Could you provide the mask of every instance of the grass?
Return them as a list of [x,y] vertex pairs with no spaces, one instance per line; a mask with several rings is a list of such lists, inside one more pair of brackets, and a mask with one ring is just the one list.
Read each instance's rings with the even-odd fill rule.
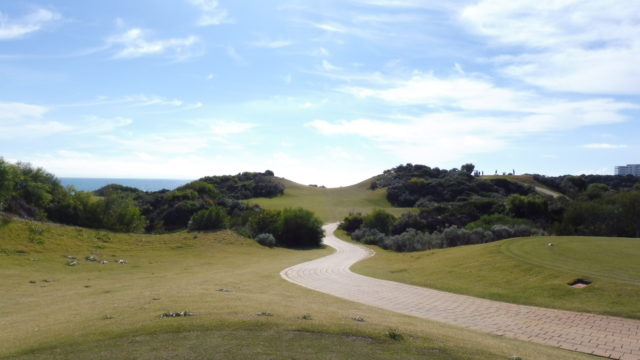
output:
[[528,185],[534,186],[538,192],[546,195],[550,195],[555,197],[564,196],[564,195],[556,191],[551,189],[545,185],[535,180],[532,175],[528,175],[489,175],[481,177],[484,179],[494,179],[501,178],[518,182]]
[[332,222],[339,221],[352,212],[367,213],[376,208],[384,209],[396,215],[415,210],[407,208],[395,208],[386,200],[386,189],[369,190],[373,178],[348,187],[330,188],[324,188],[302,185],[283,179],[279,179],[286,187],[283,196],[270,199],[260,198],[250,200],[267,209],[279,209],[295,207],[302,207],[312,211],[325,222]]
[[[584,355],[484,334],[385,311],[322,294],[289,283],[280,278],[279,272],[286,267],[331,253],[330,249],[298,251],[277,248],[268,249],[228,231],[198,234],[182,232],[164,235],[140,235],[120,234],[49,224],[37,224],[39,234],[45,241],[41,243],[29,242],[29,221],[15,220],[0,228],[0,290],[0,359],[175,359],[294,358],[317,359],[506,359],[515,354],[525,359],[589,359]],[[194,316],[161,318],[162,313],[187,311]],[[389,329],[394,329],[405,338],[401,343],[388,337]],[[77,258],[80,264],[74,267],[67,266],[68,256]],[[109,260],[107,264],[84,260],[87,256]],[[300,320],[301,314],[312,314],[311,320]],[[365,318],[366,322],[353,321],[355,315]],[[116,264],[116,259],[125,259],[127,264]]]
[[[640,304],[637,300],[640,292],[640,239],[581,237],[534,237],[511,239],[487,244],[464,246],[453,248],[411,253],[396,253],[375,247],[376,256],[354,265],[353,270],[364,275],[501,301],[640,319]],[[592,284],[582,289],[571,288],[568,283],[579,278],[590,280]],[[551,241],[556,246],[547,246]],[[343,239],[347,234],[340,234]]]

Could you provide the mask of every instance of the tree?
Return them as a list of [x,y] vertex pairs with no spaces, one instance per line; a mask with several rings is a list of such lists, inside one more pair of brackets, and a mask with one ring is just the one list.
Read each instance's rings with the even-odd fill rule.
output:
[[547,203],[545,199],[537,196],[524,196],[516,194],[512,194],[507,199],[505,204],[508,214],[518,218],[537,219],[545,216],[547,212]]
[[254,235],[257,235],[265,233],[272,234],[277,234],[277,229],[278,223],[282,212],[275,210],[262,210],[252,216],[249,220],[249,228]]
[[460,169],[461,171],[470,175],[472,174],[475,168],[475,165],[471,163],[467,163],[463,165],[462,165]]
[[324,231],[322,228],[322,222],[310,211],[300,208],[294,209],[285,209],[281,212],[277,228],[278,230],[276,238],[278,245],[287,247],[302,248],[319,247],[324,236]]
[[373,212],[365,216],[363,226],[370,229],[375,229],[386,235],[390,235],[392,231],[394,224],[396,220],[395,216],[381,209],[375,209]]
[[147,224],[147,219],[140,213],[140,209],[136,206],[133,200],[121,194],[114,194],[98,200],[91,203],[89,210],[90,217],[87,226],[97,228],[101,228],[109,230],[125,232],[142,232]]
[[211,208],[204,210],[199,211],[193,215],[189,222],[188,226],[189,230],[217,230],[224,229],[227,227],[229,219],[225,208],[217,206],[212,206]]

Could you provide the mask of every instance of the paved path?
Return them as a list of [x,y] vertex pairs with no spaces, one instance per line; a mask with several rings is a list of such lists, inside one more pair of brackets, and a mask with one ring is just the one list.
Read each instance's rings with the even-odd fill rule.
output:
[[353,273],[349,269],[351,265],[374,254],[372,250],[337,239],[333,234],[337,224],[325,225],[326,236],[324,243],[338,250],[334,254],[285,269],[280,273],[283,278],[298,285],[353,301],[401,313],[442,322],[484,332],[616,359],[631,360],[640,360],[640,321],[628,319],[511,304],[449,293],[405,284],[372,278]]

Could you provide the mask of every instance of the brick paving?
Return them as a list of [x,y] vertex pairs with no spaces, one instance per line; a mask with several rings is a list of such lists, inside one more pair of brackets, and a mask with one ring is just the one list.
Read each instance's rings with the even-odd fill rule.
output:
[[333,234],[338,224],[325,225],[326,236],[324,243],[338,250],[334,254],[285,269],[280,273],[283,278],[298,285],[353,301],[392,311],[437,321],[479,331],[614,359],[631,360],[640,360],[640,321],[636,320],[506,303],[450,293],[436,290],[368,277],[353,273],[348,269],[355,263],[374,254],[372,250],[337,239]]

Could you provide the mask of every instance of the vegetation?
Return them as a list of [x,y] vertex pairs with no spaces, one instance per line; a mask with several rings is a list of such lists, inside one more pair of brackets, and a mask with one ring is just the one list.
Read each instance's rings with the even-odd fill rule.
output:
[[[351,270],[364,275],[457,293],[514,303],[595,313],[640,319],[640,304],[636,301],[640,288],[640,263],[636,262],[640,254],[640,240],[627,238],[577,237],[544,237],[513,238],[492,243],[411,253],[398,253],[376,248],[376,256],[355,264]],[[578,278],[588,279],[592,283],[584,289],[575,289],[567,284]],[[338,231],[341,238],[349,239],[345,232]]]
[[[466,330],[358,304],[309,290],[282,280],[278,273],[286,267],[329,254],[329,249],[296,251],[280,248],[269,249],[229,231],[201,233],[141,234],[123,234],[14,219],[0,228],[0,271],[3,293],[0,299],[0,321],[9,331],[0,332],[0,358],[20,360],[80,358],[85,359],[150,359],[170,357],[176,359],[199,358],[240,358],[271,359],[286,356],[308,359],[423,359],[426,353],[430,359],[506,359],[516,353],[526,359],[589,359],[585,355]],[[39,245],[29,241],[29,224],[39,226],[46,243]],[[162,313],[187,310],[194,316],[174,318],[160,318]],[[389,329],[395,329],[405,337],[403,342],[395,342],[388,337]],[[66,266],[66,256],[76,257],[80,264],[74,267]],[[88,255],[110,261],[106,264],[84,260]],[[313,314],[313,320],[303,321],[297,318],[304,313]],[[352,321],[355,315],[367,318],[366,322]],[[116,264],[116,259],[126,259],[127,264]],[[259,316],[262,312],[273,316]]]
[[[479,177],[472,164],[464,164],[461,169],[443,170],[422,165],[406,164],[386,171],[371,183],[371,188],[386,188],[388,201],[396,205],[418,206],[418,212],[407,212],[396,218],[381,209],[365,215],[353,213],[343,218],[340,228],[346,231],[354,240],[398,251],[416,251],[490,242],[516,236],[528,236],[545,234],[640,237],[640,178],[632,176],[566,176],[557,178],[536,176],[506,176]],[[547,188],[565,192],[570,197],[560,196]],[[535,193],[537,188],[542,194]]]
[[302,207],[313,212],[325,223],[339,221],[350,213],[366,213],[378,208],[383,209],[395,215],[399,215],[409,209],[395,208],[386,198],[386,189],[380,188],[372,191],[370,188],[373,178],[351,186],[335,188],[328,188],[302,185],[283,179],[278,179],[285,187],[284,195],[269,199],[259,198],[254,198],[250,201],[266,209],[277,210],[296,207]]
[[623,191],[633,189],[636,185],[640,184],[640,177],[631,175],[618,176],[600,175],[585,175],[575,176],[569,175],[552,177],[541,175],[533,175],[533,179],[539,183],[543,184],[551,189],[555,190],[572,198],[577,196],[586,191],[590,185],[595,184],[605,185],[608,189],[616,191]]
[[189,230],[219,230],[227,228],[229,220],[226,209],[218,206],[213,206],[206,210],[202,210],[194,214],[189,222],[188,226]]
[[319,247],[324,236],[324,231],[322,228],[322,222],[310,211],[300,208],[294,209],[285,209],[281,211],[277,227],[276,244],[287,247],[306,248],[313,247]]
[[461,228],[456,225],[451,225],[447,227],[435,227],[435,231],[428,231],[433,228],[432,209],[421,209],[419,214],[405,213],[398,219],[383,210],[378,209],[367,215],[355,214],[348,215],[338,227],[343,230],[356,241],[371,245],[377,245],[383,248],[401,252],[411,252],[473,244],[480,244],[513,237],[523,236],[542,235],[543,231],[533,225],[531,221],[513,218],[505,215],[490,215],[481,217],[475,221],[468,223],[466,228]]
[[[144,232],[159,233],[187,229],[194,231],[233,229],[246,236],[253,237],[262,233],[270,233],[278,239],[277,244],[283,246],[317,246],[321,239],[316,234],[311,237],[311,228],[320,235],[321,227],[314,223],[315,216],[300,209],[273,213],[262,211],[261,207],[238,200],[256,196],[276,196],[282,193],[284,187],[281,183],[274,181],[272,172],[258,173],[242,173],[235,176],[210,176],[187,184],[171,191],[146,192],[133,188],[114,184],[108,185],[92,193],[62,187],[56,178],[42,169],[35,169],[25,163],[11,164],[0,159],[0,211],[4,210],[22,217],[43,220],[48,219],[65,224],[124,232]],[[294,241],[293,236],[301,235],[300,231],[305,232],[301,239]]]
[[263,173],[245,172],[232,176],[208,176],[200,179],[199,181],[212,185],[228,198],[239,200],[262,197],[265,198],[272,198],[283,194],[284,190],[284,186],[280,182],[274,181],[274,173],[268,170]]
[[447,170],[420,165],[406,164],[386,171],[371,183],[371,189],[387,188],[387,198],[389,202],[397,206],[420,207],[425,207],[432,203],[445,203],[466,201],[475,198],[501,199],[512,194],[528,195],[534,193],[534,189],[530,186],[504,179],[483,179],[473,175],[474,166],[470,164],[462,165],[461,170],[455,169]]

